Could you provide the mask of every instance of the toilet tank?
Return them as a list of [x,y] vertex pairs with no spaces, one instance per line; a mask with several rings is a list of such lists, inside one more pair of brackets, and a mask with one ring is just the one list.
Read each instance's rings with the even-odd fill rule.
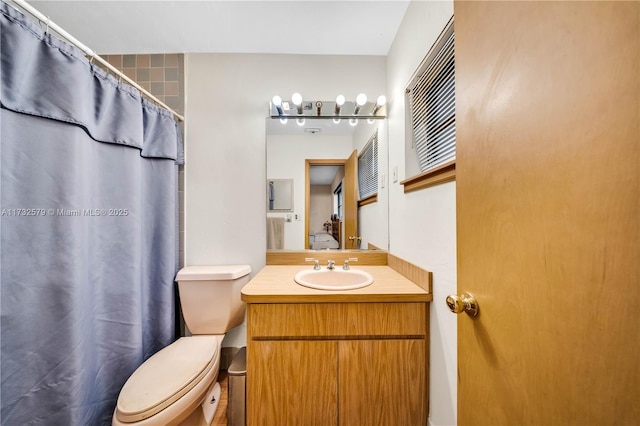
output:
[[245,304],[241,299],[241,288],[249,282],[251,269],[250,265],[219,265],[215,266],[187,266],[180,270],[175,278],[178,284],[181,307],[185,322],[190,332],[195,335],[210,334],[224,334],[229,330],[241,324],[244,320]]

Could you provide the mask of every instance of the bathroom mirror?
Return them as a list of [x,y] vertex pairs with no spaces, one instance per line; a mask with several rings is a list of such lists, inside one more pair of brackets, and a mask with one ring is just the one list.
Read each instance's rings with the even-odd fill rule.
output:
[[267,212],[293,212],[293,179],[267,179]]
[[[266,118],[266,182],[290,179],[296,183],[292,187],[292,211],[277,211],[267,208],[267,250],[344,249],[388,249],[388,143],[386,119],[366,120],[341,120],[337,124],[331,119],[307,119],[302,125],[291,119],[284,123],[277,119]],[[345,176],[353,173],[357,176],[357,159],[355,172],[345,168],[345,164],[355,151],[357,158],[374,135],[377,135],[377,195],[361,201],[356,188],[355,199],[351,201],[343,197],[347,193],[345,185],[357,185],[358,178]],[[357,231],[345,232],[346,227],[354,221]],[[349,237],[356,237],[357,241],[348,246]]]

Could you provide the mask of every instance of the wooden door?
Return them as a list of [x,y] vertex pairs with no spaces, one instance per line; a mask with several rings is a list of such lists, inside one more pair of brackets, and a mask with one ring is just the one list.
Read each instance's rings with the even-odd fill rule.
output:
[[470,2],[454,2],[456,40],[458,292],[470,292],[476,297],[481,313],[474,319],[463,313],[458,318],[458,425],[580,425],[637,424],[640,420],[640,329],[639,230],[640,58],[640,2]]
[[343,183],[344,201],[344,232],[343,236],[345,249],[359,249],[358,238],[359,237],[358,230],[358,199],[359,197],[357,175],[358,171],[358,159],[357,152],[355,149],[345,164],[345,174]]

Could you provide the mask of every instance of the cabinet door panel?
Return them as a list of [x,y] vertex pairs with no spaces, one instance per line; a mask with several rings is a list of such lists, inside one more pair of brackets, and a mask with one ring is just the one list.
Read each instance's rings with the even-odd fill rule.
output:
[[424,339],[408,340],[364,340],[339,342],[339,425],[426,425],[427,408],[426,391],[426,344]]
[[330,341],[251,341],[247,354],[247,425],[336,425],[337,413],[337,343]]

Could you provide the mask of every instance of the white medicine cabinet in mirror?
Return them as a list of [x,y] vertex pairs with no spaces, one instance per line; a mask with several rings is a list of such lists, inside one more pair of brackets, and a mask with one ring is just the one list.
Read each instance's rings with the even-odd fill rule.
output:
[[[388,249],[388,143],[386,119],[367,120],[359,119],[356,124],[345,119],[336,124],[332,119],[306,120],[303,126],[290,119],[285,125],[280,120],[266,118],[267,244],[267,250],[293,250]],[[378,136],[375,160],[377,167],[377,194],[364,200],[360,199],[358,188],[358,159],[374,136]],[[280,204],[278,189],[280,185],[282,194],[291,189],[291,198],[284,197],[286,204]]]
[[293,179],[267,179],[267,212],[293,212]]

